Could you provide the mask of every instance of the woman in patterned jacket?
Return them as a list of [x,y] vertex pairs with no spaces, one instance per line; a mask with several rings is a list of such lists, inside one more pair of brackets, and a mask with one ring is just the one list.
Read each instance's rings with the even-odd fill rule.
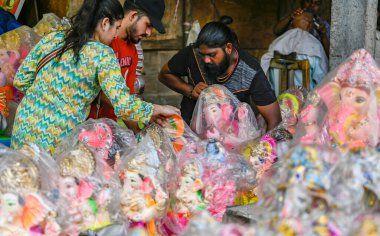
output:
[[[115,108],[115,113],[118,117],[144,123],[156,120],[163,116],[168,116],[179,113],[179,109],[169,106],[164,106],[153,104],[138,100],[130,94],[121,74],[119,64],[112,49],[108,46],[115,36],[124,16],[122,7],[118,0],[85,0],[77,15],[73,16],[71,29],[66,32],[59,31],[46,35],[32,50],[19,68],[14,80],[14,86],[25,94],[17,110],[11,142],[11,147],[16,149],[26,142],[33,142],[40,145],[52,154],[60,139],[87,118],[90,110],[90,105],[102,89]],[[41,69],[41,65],[43,60],[49,60]]]

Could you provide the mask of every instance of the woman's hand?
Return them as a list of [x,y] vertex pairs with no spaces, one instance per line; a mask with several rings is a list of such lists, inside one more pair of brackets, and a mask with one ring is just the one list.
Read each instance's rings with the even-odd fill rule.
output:
[[160,124],[158,125],[162,125],[162,120],[163,118],[175,115],[179,115],[180,117],[180,111],[178,108],[168,105],[162,105],[154,104],[154,109],[151,121]]

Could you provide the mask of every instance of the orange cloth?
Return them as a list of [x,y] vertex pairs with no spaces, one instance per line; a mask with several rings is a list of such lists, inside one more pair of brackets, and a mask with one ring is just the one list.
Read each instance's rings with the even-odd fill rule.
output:
[[7,85],[3,87],[0,87],[0,93],[4,93],[6,96],[6,100],[8,101],[13,100],[14,96],[14,90],[13,86],[9,85]]
[[[112,47],[115,53],[120,65],[122,74],[126,82],[126,84],[129,89],[131,94],[134,94],[134,86],[136,78],[136,71],[138,60],[138,55],[137,50],[134,44],[127,42],[118,38],[117,38],[112,41],[110,46]],[[114,110],[112,106],[101,101],[101,106],[100,106],[98,118],[108,118],[116,121],[117,117],[114,113]],[[95,99],[91,106],[91,110],[90,113],[89,118],[96,118],[97,108],[98,99]]]
[[[153,219],[146,223],[146,225],[147,231],[150,236],[154,236],[157,235],[157,231],[155,223],[155,219]],[[152,197],[148,194],[144,197],[146,197],[146,203],[148,207],[154,207],[154,206],[156,203]]]

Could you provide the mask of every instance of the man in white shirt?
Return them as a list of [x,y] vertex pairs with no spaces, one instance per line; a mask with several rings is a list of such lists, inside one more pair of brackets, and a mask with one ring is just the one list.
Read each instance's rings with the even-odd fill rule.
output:
[[[263,55],[261,59],[261,67],[268,76],[270,72],[271,83],[275,91],[278,91],[278,83],[276,79],[272,79],[276,76],[273,70],[268,71],[271,58],[272,60],[275,51],[286,55],[296,51],[298,60],[308,59],[310,64],[310,88],[313,88],[321,81],[328,71],[328,60],[323,47],[319,40],[309,33],[312,29],[312,13],[304,12],[300,15],[295,17],[292,24],[293,28],[274,40],[269,47],[268,52]],[[302,71],[296,71],[295,76],[295,85],[302,86]]]

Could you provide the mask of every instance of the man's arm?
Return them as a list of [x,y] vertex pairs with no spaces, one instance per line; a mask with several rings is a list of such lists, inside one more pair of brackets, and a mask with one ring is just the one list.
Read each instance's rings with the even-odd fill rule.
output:
[[287,31],[288,28],[290,24],[294,17],[294,16],[301,15],[303,12],[304,11],[300,8],[295,9],[292,13],[287,16],[283,18],[277,23],[276,24],[273,28],[273,33],[278,36],[282,34]]
[[277,23],[276,24],[273,28],[273,33],[277,36],[279,36],[285,32],[290,24],[290,23],[292,19],[290,15],[288,15],[282,19]]
[[266,122],[267,126],[267,132],[273,129],[280,123],[282,119],[281,116],[280,109],[279,105],[277,101],[276,101],[271,104],[264,106],[257,106],[257,108],[260,113],[263,117]]
[[322,26],[318,29],[317,30],[321,38],[321,43],[325,51],[327,57],[329,58],[330,41],[327,35],[325,26],[324,25],[320,25]]
[[165,85],[169,88],[187,97],[191,97],[191,93],[194,87],[194,86],[191,85],[185,82],[184,80],[177,76],[171,73],[167,63],[162,68],[160,72],[158,77],[159,81]]
[[175,91],[183,95],[192,99],[196,100],[202,91],[207,87],[207,84],[201,82],[194,86],[187,83],[184,80],[170,72],[170,70],[167,63],[162,68],[159,75],[159,81],[174,91]]
[[267,126],[267,131],[269,131],[276,127],[281,121],[281,114],[279,105],[277,99],[273,90],[268,80],[260,66],[257,61],[257,65],[255,66],[253,63],[254,69],[256,66],[257,74],[256,72],[255,77],[252,82],[250,88],[250,95],[253,102],[256,106],[258,110],[263,117],[266,122]]

